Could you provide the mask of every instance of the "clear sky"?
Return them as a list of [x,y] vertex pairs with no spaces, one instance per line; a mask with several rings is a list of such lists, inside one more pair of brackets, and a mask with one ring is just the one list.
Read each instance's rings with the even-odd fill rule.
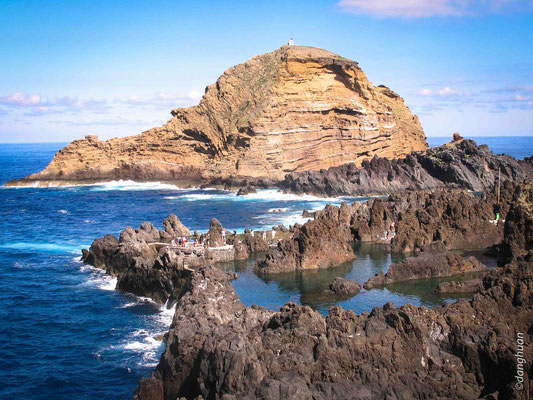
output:
[[0,0],[0,142],[68,141],[90,134],[97,134],[102,138],[135,134],[163,123],[170,118],[169,109],[196,104],[207,85],[213,83],[224,70],[257,54],[272,51],[294,37],[296,44],[321,47],[357,61],[374,84],[385,84],[400,94],[419,117],[428,136],[448,136],[457,130],[466,136],[510,135],[533,135],[533,0],[441,0],[201,1],[147,1],[125,0],[48,1]]

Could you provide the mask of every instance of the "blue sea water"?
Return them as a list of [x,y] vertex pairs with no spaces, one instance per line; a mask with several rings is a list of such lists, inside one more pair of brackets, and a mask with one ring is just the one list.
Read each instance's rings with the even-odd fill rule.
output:
[[[53,188],[0,188],[0,383],[0,399],[130,399],[140,377],[149,375],[164,346],[158,339],[167,329],[172,317],[172,310],[164,310],[148,300],[115,291],[115,281],[100,271],[83,265],[78,261],[81,248],[89,246],[94,238],[110,233],[118,234],[126,225],[136,227],[148,219],[161,228],[161,220],[173,211],[190,229],[207,230],[211,217],[216,217],[229,229],[259,228],[301,222],[301,210],[322,208],[327,202],[360,201],[365,199],[321,199],[310,196],[299,197],[266,190],[250,196],[238,197],[232,192],[217,190],[186,190],[163,184],[139,184],[132,182],[114,182],[99,185]],[[379,270],[384,270],[397,258],[378,246],[362,246],[357,249],[358,259],[332,270],[287,274],[269,279],[259,279],[251,270],[253,260],[223,265],[219,267],[239,271],[241,277],[233,284],[245,305],[259,304],[275,310],[289,300],[309,305],[323,313],[334,303],[360,312],[388,302],[434,305],[448,299],[427,294],[436,281],[364,292],[354,298],[341,301],[324,295],[323,290],[335,276],[342,276],[362,282]],[[43,169],[63,144],[0,144],[0,184]],[[485,142],[495,151],[522,157],[533,154],[531,138],[485,138],[477,142]],[[440,143],[436,138],[430,138],[431,145]],[[279,207],[283,212],[272,212]]]

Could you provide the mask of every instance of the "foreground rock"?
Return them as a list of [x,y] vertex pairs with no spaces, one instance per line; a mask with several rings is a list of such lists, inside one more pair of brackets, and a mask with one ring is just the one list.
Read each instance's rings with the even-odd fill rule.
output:
[[533,176],[533,159],[517,160],[510,156],[492,153],[486,145],[476,145],[475,141],[454,136],[454,140],[450,143],[423,151],[416,151],[403,159],[391,160],[375,156],[372,160],[363,162],[361,169],[356,164],[345,164],[318,171],[295,172],[287,175],[281,186],[285,191],[333,196],[349,195],[354,196],[374,194],[386,194],[408,190],[419,190],[443,188],[461,188],[477,191],[483,191],[495,185],[499,175],[502,181],[510,180],[517,181]]
[[362,288],[361,284],[355,281],[344,279],[346,278],[337,277],[329,286],[329,291],[335,294],[348,297],[352,297],[356,295],[360,292]]
[[316,170],[350,162],[360,165],[362,161],[376,155],[389,158],[404,157],[412,151],[427,149],[426,138],[417,117],[413,115],[400,96],[384,86],[373,86],[357,63],[325,50],[301,46],[284,46],[273,52],[257,56],[228,70],[212,85],[208,86],[198,106],[171,110],[172,118],[164,125],[133,136],[102,141],[93,135],[75,141],[59,151],[45,170],[9,184],[15,185],[37,182],[43,185],[70,182],[76,183],[123,179],[176,182],[181,186],[194,185],[236,177],[266,178],[280,182],[288,172]]
[[[276,313],[257,307],[246,308],[241,304],[230,283],[231,277],[214,268],[204,268],[190,276],[179,299],[164,353],[157,368],[150,378],[144,378],[135,393],[135,400],[193,399],[200,395],[205,399],[361,399],[387,398],[476,399],[486,396],[503,399],[519,396],[515,389],[517,334],[527,335],[533,318],[533,264],[520,261],[504,269],[493,270],[483,279],[483,290],[470,301],[461,301],[432,309],[407,305],[396,309],[391,303],[359,315],[339,307],[331,308],[327,318],[307,307],[289,303]],[[533,357],[533,342],[525,336],[523,355],[527,361]],[[524,382],[523,394],[530,393],[528,368],[522,370]]]
[[441,243],[437,244],[427,246],[417,257],[410,257],[401,262],[391,264],[387,273],[380,272],[370,279],[364,284],[364,288],[368,290],[377,286],[384,286],[396,282],[400,282],[419,279],[451,276],[471,272],[483,271],[488,268],[474,257],[463,257],[456,254],[447,253],[445,248]]

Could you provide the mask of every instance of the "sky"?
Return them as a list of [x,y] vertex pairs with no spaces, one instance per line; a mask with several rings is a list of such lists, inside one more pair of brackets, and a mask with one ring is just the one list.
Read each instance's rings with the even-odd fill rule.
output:
[[172,108],[191,106],[198,103],[207,85],[212,84],[227,68],[245,61],[255,55],[276,50],[292,36],[297,44],[324,48],[356,61],[375,85],[384,84],[400,94],[414,113],[418,114],[427,136],[448,136],[457,131],[466,136],[533,135],[533,0],[413,0],[201,1],[120,1],[48,1],[0,0],[0,142],[65,142],[93,133],[103,139],[136,134],[167,122]]

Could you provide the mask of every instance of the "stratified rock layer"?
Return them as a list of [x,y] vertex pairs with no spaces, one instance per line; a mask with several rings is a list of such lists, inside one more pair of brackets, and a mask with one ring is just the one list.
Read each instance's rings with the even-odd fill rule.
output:
[[353,162],[357,165],[374,156],[393,158],[404,157],[412,151],[425,149],[427,144],[421,125],[398,95],[384,86],[374,86],[355,62],[321,49],[297,46],[284,46],[276,51],[255,57],[226,71],[214,85],[208,86],[199,106],[172,110],[173,118],[161,127],[149,130],[139,135],[102,141],[93,135],[73,142],[58,152],[48,167],[43,171],[11,184],[26,184],[30,181],[38,181],[45,185],[54,182],[80,182],[119,179],[132,179],[141,181],[160,180],[189,184],[234,177],[265,177],[280,181],[288,172],[314,170]]

